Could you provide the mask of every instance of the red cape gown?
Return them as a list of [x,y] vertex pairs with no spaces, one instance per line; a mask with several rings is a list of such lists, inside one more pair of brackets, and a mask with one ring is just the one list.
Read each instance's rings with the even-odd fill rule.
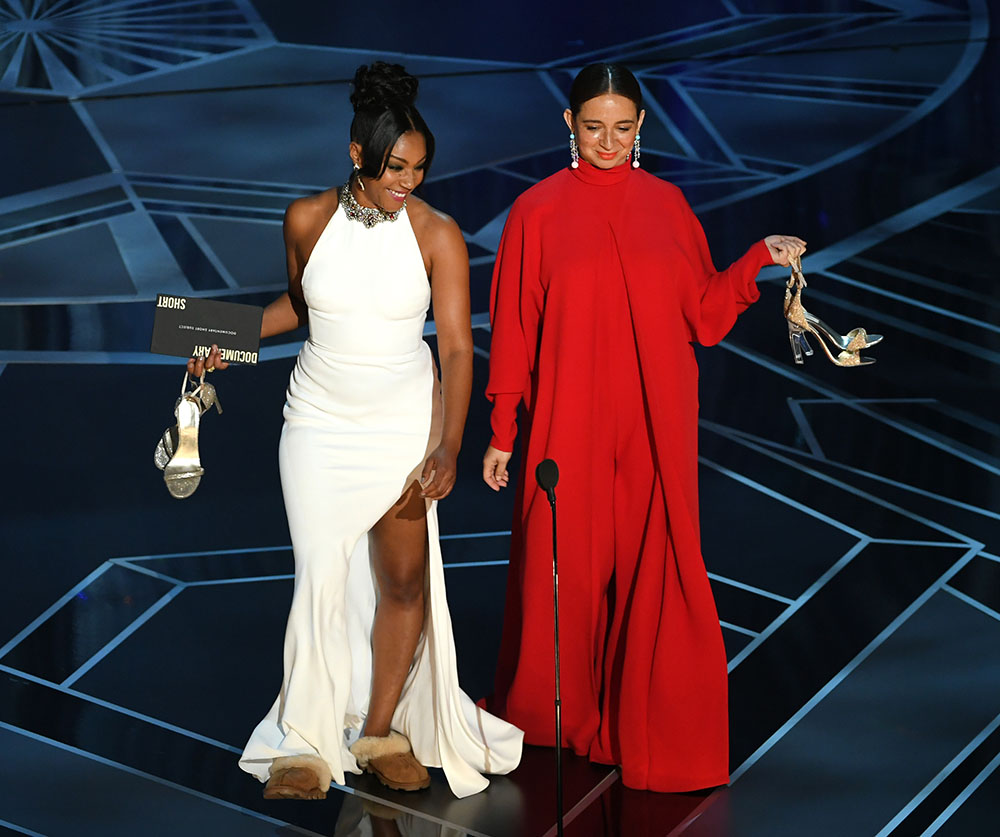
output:
[[491,301],[492,342],[487,397],[493,401],[493,446],[512,451],[518,404],[524,402],[522,471],[516,498],[503,633],[491,709],[523,729],[526,743],[552,746],[554,738],[554,667],[550,509],[529,475],[546,456],[558,462],[560,626],[563,744],[599,763],[621,764],[626,786],[659,791],[685,791],[728,782],[727,669],[721,631],[700,548],[697,466],[698,371],[691,343],[714,345],[728,333],[740,313],[759,297],[754,277],[771,259],[762,240],[725,271],[715,271],[701,226],[678,188],[628,164],[605,171],[580,162],[580,169],[563,169],[521,194],[510,211],[497,255]]

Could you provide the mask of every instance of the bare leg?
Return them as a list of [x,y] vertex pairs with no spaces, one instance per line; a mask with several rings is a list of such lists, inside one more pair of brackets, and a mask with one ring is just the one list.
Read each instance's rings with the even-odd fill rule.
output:
[[373,676],[371,697],[364,735],[386,737],[423,627],[424,613],[424,590],[427,555],[426,501],[420,496],[419,485],[415,482],[372,529],[372,547],[379,598],[373,626]]

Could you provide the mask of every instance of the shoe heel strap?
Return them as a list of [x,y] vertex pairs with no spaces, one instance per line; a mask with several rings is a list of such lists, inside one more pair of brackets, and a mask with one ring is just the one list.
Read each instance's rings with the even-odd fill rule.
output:
[[791,267],[791,274],[787,284],[788,289],[795,286],[799,289],[808,286],[804,276],[801,265],[801,260],[799,256],[794,256],[789,259],[789,263]]
[[[198,404],[200,413],[204,414],[208,409],[203,402],[201,396],[202,391],[205,385],[205,379],[203,374],[200,378],[198,385],[188,392],[189,380],[193,377],[186,371],[182,384],[181,391],[181,397],[194,401]],[[219,411],[221,414],[221,407]]]

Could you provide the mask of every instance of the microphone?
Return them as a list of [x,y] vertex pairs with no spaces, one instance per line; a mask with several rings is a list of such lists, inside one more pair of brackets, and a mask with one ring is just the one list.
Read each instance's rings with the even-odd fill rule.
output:
[[536,480],[540,488],[546,492],[550,504],[555,504],[555,487],[558,483],[559,475],[558,467],[556,463],[553,459],[544,459],[537,466],[535,472]]

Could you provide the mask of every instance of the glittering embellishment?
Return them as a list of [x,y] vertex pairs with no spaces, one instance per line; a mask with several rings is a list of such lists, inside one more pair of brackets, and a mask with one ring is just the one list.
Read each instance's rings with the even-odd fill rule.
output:
[[868,347],[868,336],[865,328],[854,328],[844,336],[849,341],[845,351],[852,352],[857,352]]
[[402,207],[398,210],[389,212],[376,208],[365,207],[359,204],[349,188],[349,184],[345,184],[338,191],[340,203],[349,219],[361,222],[368,230],[383,221],[395,221],[406,204],[405,199]]
[[219,412],[222,412],[216,389],[211,383],[202,383],[199,388],[200,392],[198,394],[201,401],[201,412],[203,413],[210,409],[212,406],[216,406]]

